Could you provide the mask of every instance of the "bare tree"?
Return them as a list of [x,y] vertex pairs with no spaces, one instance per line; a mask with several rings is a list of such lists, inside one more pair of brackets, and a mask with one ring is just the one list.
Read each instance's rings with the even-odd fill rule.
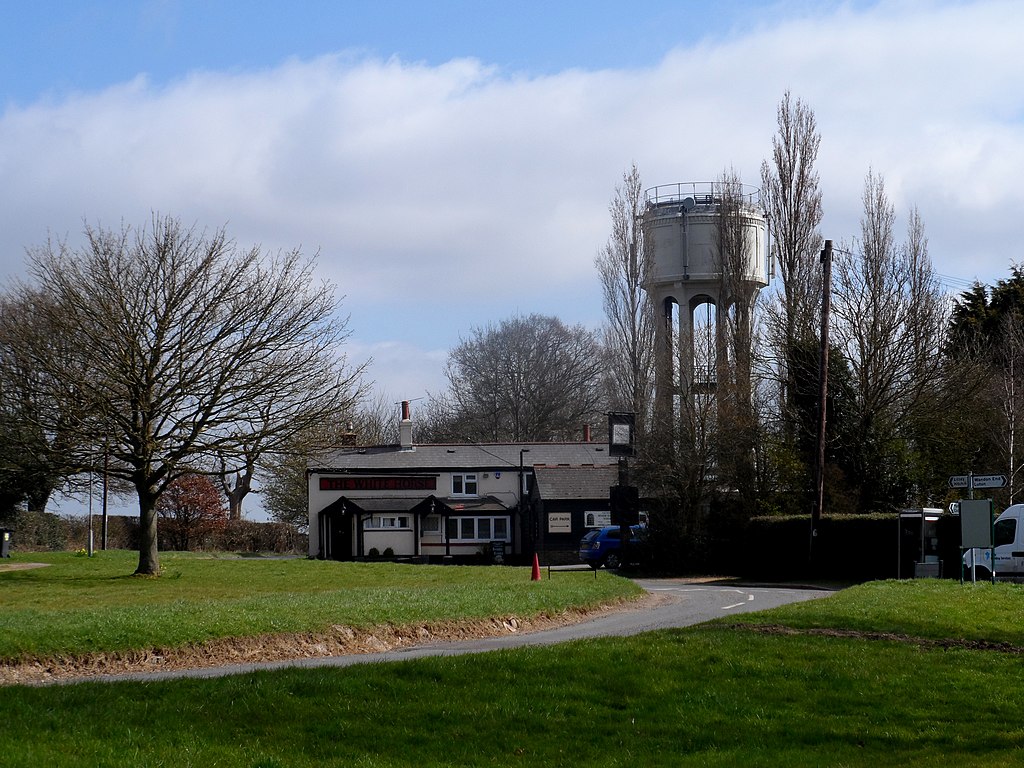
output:
[[[81,404],[80,418],[70,426],[78,446],[109,445],[110,473],[131,482],[138,498],[141,529],[138,574],[159,574],[156,503],[174,479],[223,459],[228,469],[242,469],[255,434],[265,451],[284,444],[312,424],[323,423],[351,406],[360,371],[348,369],[340,348],[347,336],[347,321],[337,319],[332,286],[314,282],[314,262],[295,251],[268,257],[257,247],[242,251],[221,230],[208,234],[185,228],[175,218],[154,216],[149,228],[114,231],[85,227],[86,245],[76,250],[52,241],[30,252],[30,272],[36,284],[17,289],[22,298],[44,295],[51,299],[39,308],[45,334],[23,334],[18,347],[35,368],[45,373],[40,384],[48,398]],[[96,468],[97,455],[80,449],[76,457],[83,468]],[[53,359],[49,351],[53,342],[70,351],[67,359]]]
[[4,297],[0,302],[0,484],[11,505],[24,503],[30,511],[44,512],[52,493],[59,488],[73,492],[76,488],[75,479],[81,471],[70,442],[74,437],[73,424],[81,418],[81,404],[54,395],[46,370],[39,369],[23,349],[20,340],[26,337],[35,337],[42,343],[49,341],[49,357],[51,361],[62,361],[65,366],[71,365],[69,350],[59,339],[51,338],[41,319],[41,311],[53,299],[36,292],[20,298]]
[[717,242],[721,264],[720,305],[717,312],[716,367],[717,445],[719,471],[738,489],[745,509],[752,509],[754,496],[754,454],[758,445],[756,416],[752,402],[753,315],[759,287],[753,280],[751,258],[754,250],[750,235],[752,203],[744,193],[743,186],[735,169],[723,172],[716,190],[719,212],[717,220]]
[[291,440],[263,456],[260,466],[261,485],[260,490],[264,510],[276,521],[293,525],[302,530],[308,526],[308,489],[306,472],[310,464],[327,452],[342,446],[368,446],[398,443],[398,407],[385,393],[379,392],[371,398],[366,397],[351,411],[327,422],[313,425],[294,435]]
[[840,254],[835,263],[834,338],[852,366],[856,388],[859,422],[856,437],[864,461],[861,480],[870,475],[881,475],[876,483],[862,483],[862,508],[871,508],[883,502],[882,496],[900,482],[901,463],[888,450],[908,436],[901,426],[918,415],[921,406],[933,402],[928,396],[931,384],[941,375],[941,343],[946,320],[947,303],[932,271],[919,214],[912,210],[909,241],[901,247],[895,240],[895,209],[887,197],[883,178],[869,171],[864,184],[860,247]]
[[572,438],[581,434],[583,424],[593,420],[600,411],[600,358],[598,345],[593,333],[581,326],[567,326],[555,317],[534,315],[518,316],[484,328],[476,328],[449,355],[446,372],[450,387],[447,396],[462,439],[485,441],[546,441]]
[[623,176],[622,184],[617,187],[609,207],[612,223],[612,231],[606,244],[594,260],[601,283],[605,321],[603,336],[610,405],[613,409],[631,411],[637,415],[638,430],[642,435],[650,418],[654,392],[654,344],[655,313],[649,297],[644,289],[650,278],[652,246],[647,228],[643,225],[644,197],[640,175],[635,163]]
[[980,378],[987,382],[986,393],[992,406],[992,410],[998,414],[998,428],[988,435],[997,449],[1002,466],[1006,467],[1009,479],[1008,502],[1013,503],[1018,485],[1016,475],[1020,472],[1018,426],[1024,413],[1024,317],[1019,309],[1013,309],[1002,316],[990,367]]
[[781,293],[772,294],[766,303],[765,324],[770,349],[775,350],[773,369],[777,372],[784,441],[792,444],[798,425],[793,399],[798,379],[816,373],[797,369],[798,347],[818,337],[818,311],[821,301],[821,274],[818,255],[822,240],[818,229],[823,215],[819,178],[815,166],[820,143],[814,112],[798,98],[794,101],[788,89],[777,109],[777,133],[773,138],[772,160],[763,162],[761,168],[761,199],[767,216],[773,261],[777,264],[782,285]]

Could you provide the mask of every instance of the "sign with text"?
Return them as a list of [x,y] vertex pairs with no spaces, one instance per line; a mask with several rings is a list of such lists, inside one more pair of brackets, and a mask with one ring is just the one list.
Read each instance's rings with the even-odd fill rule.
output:
[[992,488],[1001,488],[1005,487],[1007,483],[1007,479],[1005,475],[962,475],[950,476],[948,482],[950,488],[971,488],[975,489]]
[[319,481],[319,490],[324,491],[409,491],[436,490],[437,477],[408,476],[356,477],[321,477]]
[[572,533],[571,514],[567,513],[548,513],[548,533]]

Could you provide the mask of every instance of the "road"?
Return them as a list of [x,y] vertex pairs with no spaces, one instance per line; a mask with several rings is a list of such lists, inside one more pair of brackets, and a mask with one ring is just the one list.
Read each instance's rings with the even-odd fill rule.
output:
[[637,579],[637,583],[650,593],[661,598],[653,605],[616,611],[582,623],[543,631],[455,642],[436,642],[375,653],[235,665],[151,673],[142,673],[89,678],[93,680],[122,680],[155,681],[189,677],[206,678],[285,668],[345,667],[358,664],[377,663],[434,656],[455,656],[511,648],[548,645],[575,640],[609,636],[628,636],[648,631],[688,626],[724,616],[760,610],[830,595],[829,590],[767,586],[744,586],[731,583],[698,583],[677,579]]

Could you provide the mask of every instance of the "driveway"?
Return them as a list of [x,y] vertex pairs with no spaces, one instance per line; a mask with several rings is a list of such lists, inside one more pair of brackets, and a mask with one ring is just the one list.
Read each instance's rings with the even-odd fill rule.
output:
[[375,653],[220,666],[206,668],[88,678],[92,680],[133,680],[154,681],[188,677],[205,678],[287,668],[347,667],[358,664],[377,663],[434,656],[454,656],[511,648],[548,645],[575,640],[611,636],[628,636],[648,631],[689,626],[724,616],[761,610],[796,602],[820,598],[832,594],[832,590],[778,586],[745,586],[735,583],[712,582],[702,583],[684,579],[636,579],[637,583],[657,599],[639,607],[628,607],[580,623],[549,630],[454,642],[434,642]]

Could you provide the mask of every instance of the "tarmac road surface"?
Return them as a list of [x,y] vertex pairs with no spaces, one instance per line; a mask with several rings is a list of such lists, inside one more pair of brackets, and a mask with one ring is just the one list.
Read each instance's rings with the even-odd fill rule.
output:
[[607,636],[627,636],[654,630],[689,626],[731,614],[744,613],[827,596],[832,590],[781,586],[746,586],[732,582],[700,583],[683,579],[637,579],[636,583],[649,592],[664,597],[654,605],[623,609],[581,623],[549,630],[456,642],[434,642],[376,653],[221,666],[205,668],[87,678],[92,681],[111,681],[122,680],[151,681],[181,678],[206,678],[285,668],[346,667],[358,664],[378,663],[435,656],[455,656],[511,648],[548,645],[575,640]]

